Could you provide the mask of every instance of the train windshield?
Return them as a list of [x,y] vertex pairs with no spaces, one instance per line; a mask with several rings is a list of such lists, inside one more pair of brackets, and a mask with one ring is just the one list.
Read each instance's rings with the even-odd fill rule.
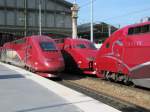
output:
[[57,50],[57,49],[53,42],[42,42],[41,41],[40,46],[42,49],[42,50],[46,51],[50,51]]
[[96,46],[95,48],[94,44],[90,43],[77,43],[79,44],[75,44],[74,47],[75,48],[81,49],[85,49],[86,48],[87,49],[96,50]]
[[77,44],[76,43],[75,48],[83,49],[87,47],[83,44]]
[[93,50],[97,50],[97,49],[93,43],[88,43],[87,46],[88,48]]

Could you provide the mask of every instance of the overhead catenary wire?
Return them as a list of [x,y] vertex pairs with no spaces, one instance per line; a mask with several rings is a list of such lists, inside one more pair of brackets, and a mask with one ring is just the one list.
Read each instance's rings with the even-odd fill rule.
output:
[[[150,11],[150,8],[146,8],[144,9],[133,11],[126,13],[116,16],[109,17],[102,19],[101,20],[101,21],[105,21],[114,19],[121,18],[132,15],[144,12],[149,11]],[[84,8],[88,6],[90,6],[91,3],[90,0],[88,0],[90,1],[82,5],[80,5],[80,9]],[[117,23],[119,26],[120,29],[120,22],[119,24]],[[97,0],[93,0],[93,4],[95,1]],[[80,24],[84,24],[82,23],[80,22]],[[85,20],[84,23],[86,23]]]
[[90,33],[91,38],[90,39],[92,43],[93,41],[93,34],[94,36],[93,31],[93,0],[90,0],[91,2],[90,1],[91,5],[91,35]]
[[118,18],[128,16],[132,14],[135,14],[147,11],[150,11],[150,8],[146,8],[146,9],[139,10],[127,13],[121,15],[109,17],[105,19],[102,20],[105,20],[115,19]]
[[[138,13],[143,12],[150,10],[150,8],[146,8],[144,9],[135,11],[127,13],[121,15],[109,17],[105,19],[102,20],[105,20],[114,19],[120,17],[129,16],[129,15]],[[80,6],[80,10],[81,9],[85,7],[90,6],[91,2],[90,1]],[[93,3],[97,1],[95,0],[93,0]]]
[[145,9],[134,11],[120,15],[116,16],[114,16],[102,19],[100,20],[103,21],[110,20],[118,18],[120,19],[120,18],[128,16],[135,14],[142,13],[143,12],[150,11],[150,8],[145,8]]
[[[80,6],[80,9],[85,7],[90,6],[91,2],[90,1]],[[93,3],[97,1],[98,0],[93,0]]]

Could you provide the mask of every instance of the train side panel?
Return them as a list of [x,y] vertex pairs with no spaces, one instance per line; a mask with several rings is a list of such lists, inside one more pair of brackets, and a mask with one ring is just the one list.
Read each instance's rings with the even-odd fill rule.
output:
[[64,61],[62,57],[61,53],[56,46],[56,45],[53,40],[48,37],[49,38],[41,38],[37,39],[35,38],[31,39],[30,44],[32,47],[29,46],[29,49],[27,50],[30,55],[29,57],[28,55],[28,62],[27,64],[31,66],[34,71],[41,72],[59,72],[63,70],[64,68]]
[[150,46],[150,22],[140,24],[132,25],[123,28],[117,31],[113,34],[106,40],[101,48],[98,53],[96,59],[95,68],[97,72],[97,76],[100,77],[108,79],[112,79],[114,80],[127,82],[132,81],[137,85],[141,85],[145,87],[150,87],[150,79],[150,53],[149,54]]
[[15,41],[10,43],[6,43],[3,48],[1,55],[1,60],[18,66],[24,67],[29,70],[33,72],[40,72],[39,74],[46,77],[53,76],[51,73],[56,73],[62,71],[64,68],[64,61],[60,51],[57,47],[54,41],[50,38],[46,36],[29,36],[31,37],[26,37],[22,39],[18,40]]
[[119,72],[122,73],[120,72],[128,73],[128,69],[124,63],[122,59],[123,59],[123,50],[124,48],[123,43],[120,42],[123,41],[122,30],[121,30],[117,32],[116,32],[104,42],[101,48],[100,48],[98,53],[97,54],[96,61],[95,65],[96,63],[96,70],[98,71],[97,73],[98,77],[103,77],[104,79],[104,77],[101,72],[104,71],[110,71],[115,73]]

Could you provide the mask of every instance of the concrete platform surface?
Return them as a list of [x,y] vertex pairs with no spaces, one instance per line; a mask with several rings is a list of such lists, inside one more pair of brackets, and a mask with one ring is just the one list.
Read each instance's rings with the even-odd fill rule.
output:
[[111,107],[84,95],[54,82],[39,76],[35,74],[14,66],[1,63],[0,64],[0,112],[119,112],[119,111]]

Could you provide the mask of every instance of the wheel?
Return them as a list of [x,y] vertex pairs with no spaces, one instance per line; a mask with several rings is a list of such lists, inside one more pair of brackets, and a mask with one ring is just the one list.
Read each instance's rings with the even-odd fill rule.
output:
[[30,67],[29,70],[30,72],[35,73],[35,69],[34,69]]
[[114,73],[113,72],[111,76],[112,80],[112,81],[117,82],[118,82],[118,74]]
[[104,76],[106,81],[107,79],[109,82],[110,78],[110,72],[106,71]]
[[125,76],[123,82],[125,85],[129,86],[133,83],[129,80],[131,79],[127,76]]

